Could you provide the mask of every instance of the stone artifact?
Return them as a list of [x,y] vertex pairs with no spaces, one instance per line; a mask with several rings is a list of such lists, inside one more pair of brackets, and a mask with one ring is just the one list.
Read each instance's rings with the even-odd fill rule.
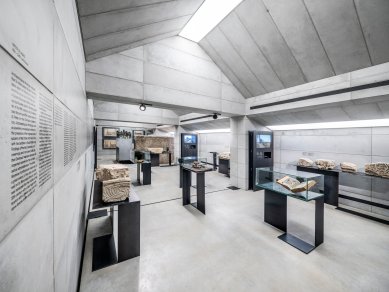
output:
[[219,159],[226,160],[230,160],[230,152],[223,152],[219,154]]
[[123,165],[117,164],[112,164],[108,165],[100,165],[96,171],[96,176],[97,180],[102,181],[110,180],[120,178],[124,178],[129,177],[129,172],[128,167]]
[[294,178],[287,176],[283,177],[283,178],[276,180],[276,182],[292,192],[295,193],[306,191],[312,188],[316,183],[316,181],[312,180],[310,180],[306,182],[305,181],[301,182],[298,180]]
[[350,172],[352,173],[357,172],[357,165],[353,163],[347,162],[343,162],[339,164],[341,165],[340,166],[342,170],[342,171],[346,172]]
[[200,169],[205,168],[205,165],[198,161],[194,161],[192,164],[192,168]]
[[317,159],[315,162],[315,163],[319,169],[323,169],[330,170],[336,167],[335,161],[331,160],[323,159]]
[[365,170],[366,174],[371,175],[378,176],[382,177],[389,178],[389,163],[379,162],[377,163],[370,163],[365,165]]
[[131,178],[128,177],[124,178],[120,178],[108,180],[106,180],[102,182],[102,191],[103,189],[102,196],[102,200],[105,202],[115,202],[122,201],[128,198],[129,197],[130,189],[130,179]]
[[152,153],[158,154],[162,154],[163,152],[163,148],[148,148],[148,152],[149,151]]
[[300,158],[298,161],[297,165],[300,166],[308,167],[312,167],[314,163],[311,159],[307,158]]

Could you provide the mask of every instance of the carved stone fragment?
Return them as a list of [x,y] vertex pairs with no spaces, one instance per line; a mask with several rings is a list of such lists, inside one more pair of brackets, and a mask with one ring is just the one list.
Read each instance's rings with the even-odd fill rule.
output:
[[158,154],[162,154],[163,152],[163,148],[148,148],[148,152],[149,151],[152,153]]
[[366,174],[383,177],[388,178],[389,178],[389,163],[377,162],[379,163],[374,163],[366,164],[365,166],[365,170]]
[[357,172],[357,165],[353,163],[349,162],[343,162],[339,164],[341,165],[340,166],[342,170],[342,171],[347,172]]
[[317,159],[315,162],[315,163],[319,169],[323,169],[330,170],[334,168],[336,166],[335,161],[331,160],[323,159]]
[[105,202],[115,202],[122,201],[128,198],[129,197],[130,187],[130,178],[126,177],[128,178],[120,178],[109,180],[104,181],[102,182],[103,188],[102,200]]
[[223,152],[219,154],[219,159],[226,160],[230,160],[230,152]]
[[109,165],[100,165],[96,171],[96,176],[97,180],[102,181],[104,181],[113,179],[129,177],[129,172],[128,167],[123,165],[117,164],[111,164]]
[[311,159],[307,158],[300,158],[298,161],[297,165],[300,166],[309,167],[313,166],[314,162]]

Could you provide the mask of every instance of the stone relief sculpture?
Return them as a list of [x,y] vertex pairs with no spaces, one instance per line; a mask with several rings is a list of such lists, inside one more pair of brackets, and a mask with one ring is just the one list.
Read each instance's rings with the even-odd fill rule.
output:
[[365,165],[365,170],[366,174],[388,178],[389,178],[389,163],[379,162],[377,163],[370,163]]
[[315,163],[319,169],[323,169],[330,170],[336,167],[335,161],[331,160],[323,159],[317,159],[315,162]]
[[127,166],[116,164],[111,164],[109,165],[100,165],[96,172],[96,178],[102,182],[102,200],[105,202],[116,202],[125,200],[129,197],[131,182],[129,175],[129,170]]
[[298,161],[297,165],[300,166],[308,167],[312,167],[314,163],[311,159],[307,158],[300,158]]
[[353,163],[349,162],[344,162],[340,163],[340,166],[343,172],[349,172],[353,173],[357,172],[357,165]]
[[230,160],[230,152],[223,152],[219,154],[219,159],[228,160]]

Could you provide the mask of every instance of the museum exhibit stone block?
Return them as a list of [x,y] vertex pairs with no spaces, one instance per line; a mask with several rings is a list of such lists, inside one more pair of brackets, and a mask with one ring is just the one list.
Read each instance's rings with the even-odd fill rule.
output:
[[388,178],[389,178],[389,163],[377,162],[379,163],[374,163],[366,164],[365,166],[365,170],[366,174],[383,177]]
[[148,151],[150,151],[152,153],[158,154],[162,154],[163,152],[163,148],[150,148],[149,146]]
[[129,177],[129,170],[127,166],[116,164],[111,164],[109,165],[100,165],[98,169],[96,171],[96,178],[100,181],[113,180],[111,179],[124,178]]
[[125,177],[127,178],[119,178],[110,180],[106,180],[102,182],[103,189],[102,194],[102,200],[107,203],[110,202],[115,202],[122,201],[128,198],[129,196],[130,190],[130,186],[131,182],[129,177]]
[[341,165],[340,166],[342,170],[342,171],[346,172],[350,172],[352,173],[357,172],[357,165],[353,163],[347,162],[343,162],[339,164]]
[[324,159],[317,159],[315,162],[315,163],[319,169],[324,169],[329,170],[334,169],[336,165],[335,162],[336,161]]
[[230,160],[230,152],[223,152],[219,154],[219,159],[228,160]]
[[298,161],[297,165],[300,166],[310,167],[313,166],[314,162],[311,159],[307,158],[300,158]]

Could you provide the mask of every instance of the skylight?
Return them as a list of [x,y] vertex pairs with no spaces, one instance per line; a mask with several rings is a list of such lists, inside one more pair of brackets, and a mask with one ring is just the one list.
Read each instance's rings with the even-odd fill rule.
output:
[[274,131],[281,130],[289,130],[312,129],[322,129],[343,128],[347,128],[370,127],[380,127],[389,126],[389,119],[377,119],[373,120],[368,120],[348,121],[336,122],[318,123],[302,124],[282,125],[266,126],[270,129]]
[[229,14],[235,7],[244,0],[205,0],[201,6],[182,30],[179,35],[195,42],[198,42],[206,35],[217,25],[221,22],[223,18]]

